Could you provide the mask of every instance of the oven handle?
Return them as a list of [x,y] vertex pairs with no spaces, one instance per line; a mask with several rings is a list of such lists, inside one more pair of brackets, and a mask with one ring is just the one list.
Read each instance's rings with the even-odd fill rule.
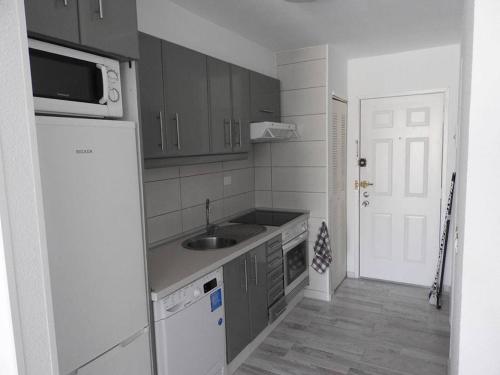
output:
[[283,253],[285,254],[290,250],[295,247],[299,244],[307,240],[308,233],[307,232],[303,232],[303,233],[296,237],[292,240],[284,244],[283,245]]
[[96,64],[97,68],[101,70],[102,77],[103,91],[103,95],[101,99],[99,100],[99,104],[103,105],[107,103],[108,101],[108,93],[109,89],[108,84],[107,67],[105,65],[101,64]]

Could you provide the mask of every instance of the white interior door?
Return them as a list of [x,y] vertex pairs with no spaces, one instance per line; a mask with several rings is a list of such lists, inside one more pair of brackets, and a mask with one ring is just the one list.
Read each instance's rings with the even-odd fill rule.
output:
[[366,181],[374,184],[364,188],[360,186],[360,277],[373,278],[420,285],[428,285],[432,282],[439,246],[441,191],[444,107],[444,93],[416,95],[361,100],[361,132],[360,157],[367,159],[367,166],[360,168],[360,181]]

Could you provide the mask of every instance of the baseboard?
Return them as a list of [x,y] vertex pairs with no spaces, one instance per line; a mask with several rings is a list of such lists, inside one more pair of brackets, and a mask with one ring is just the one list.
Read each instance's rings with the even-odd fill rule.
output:
[[325,301],[330,303],[332,299],[330,294],[326,292],[308,289],[304,289],[304,295],[306,298],[310,298]]
[[274,322],[267,327],[249,344],[247,346],[238,356],[234,358],[232,362],[227,365],[225,375],[232,375],[246,360],[252,353],[266,338],[274,329],[291,311],[304,297],[304,293],[305,292],[301,291],[289,302],[286,309],[284,313],[277,318]]

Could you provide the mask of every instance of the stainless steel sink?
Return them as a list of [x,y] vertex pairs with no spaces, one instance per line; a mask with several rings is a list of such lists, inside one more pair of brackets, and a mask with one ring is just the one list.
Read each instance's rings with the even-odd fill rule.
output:
[[188,249],[195,250],[209,250],[220,249],[230,247],[235,245],[239,242],[234,238],[230,238],[211,236],[204,236],[202,237],[198,237],[186,240],[182,244],[182,246]]
[[183,247],[190,250],[214,250],[227,248],[238,244],[256,235],[265,231],[266,227],[260,225],[246,224],[234,224],[232,225],[225,225],[213,228],[213,231],[195,236],[186,240],[182,244]]

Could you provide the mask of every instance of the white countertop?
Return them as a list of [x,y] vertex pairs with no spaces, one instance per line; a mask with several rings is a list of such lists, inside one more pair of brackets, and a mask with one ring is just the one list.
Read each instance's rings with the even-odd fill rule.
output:
[[[157,247],[148,251],[148,260],[149,280],[151,291],[151,297],[154,302],[170,294],[220,267],[234,259],[276,236],[282,232],[283,227],[266,226],[266,231],[257,235],[234,246],[223,249],[198,251],[185,249],[181,245],[183,241],[196,235],[191,234],[173,241]],[[310,213],[305,213],[286,224],[287,225],[307,219]]]

